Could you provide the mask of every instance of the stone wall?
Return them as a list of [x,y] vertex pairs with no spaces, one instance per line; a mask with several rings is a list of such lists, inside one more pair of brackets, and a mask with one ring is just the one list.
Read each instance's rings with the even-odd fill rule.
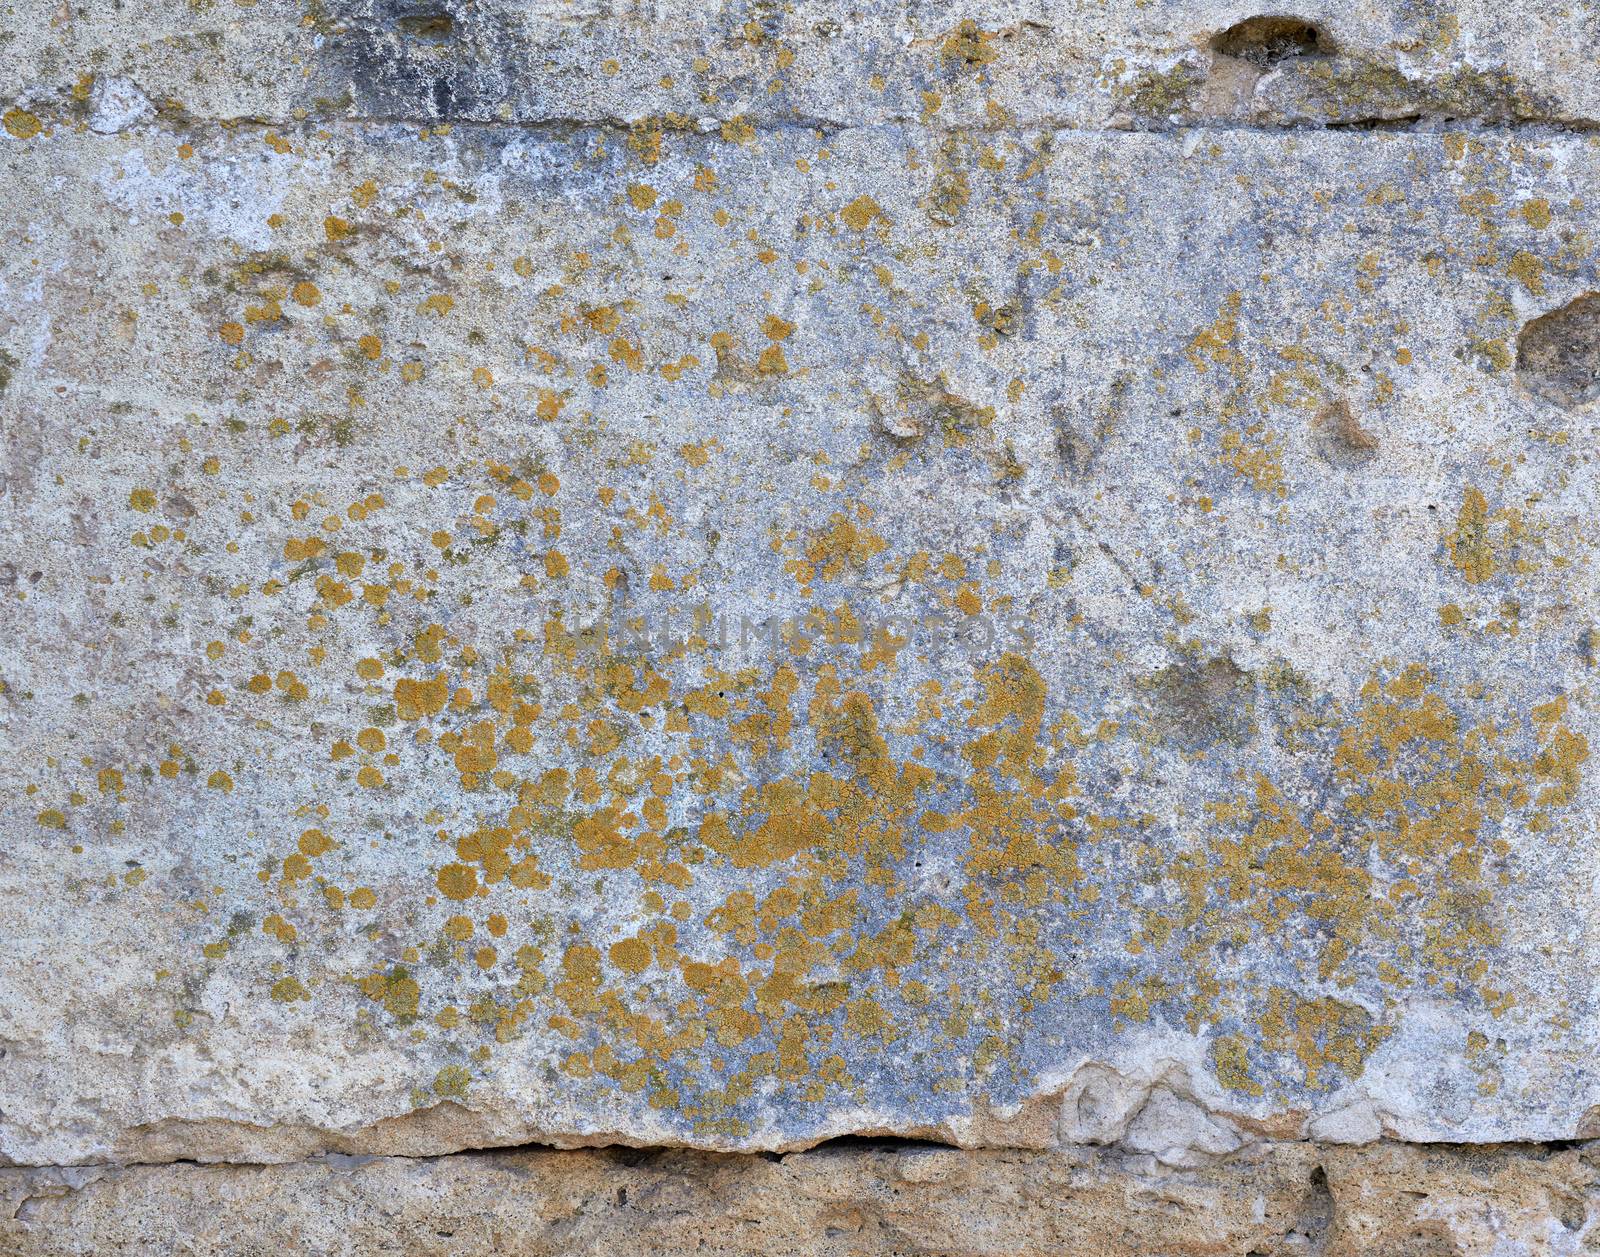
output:
[[1593,1252],[1590,1212],[1600,1206],[1591,1156],[1578,1148],[1514,1149],[1374,1144],[1360,1149],[1277,1142],[1206,1168],[1174,1172],[1135,1156],[1085,1149],[1056,1153],[910,1147],[832,1147],[778,1157],[674,1151],[520,1151],[459,1154],[433,1159],[330,1155],[278,1166],[186,1164],[0,1172],[0,1245],[17,1256],[107,1253],[354,1254],[656,1255],[661,1253],[874,1255],[923,1254],[995,1257],[1089,1253],[1102,1257],[1196,1254],[1272,1257]]
[[672,6],[649,0],[15,0],[0,4],[0,791],[0,1251],[1547,1253],[1586,1250],[1600,1104],[1594,730],[1600,349],[1600,15],[1591,4],[1326,1],[1290,14],[1221,0]]

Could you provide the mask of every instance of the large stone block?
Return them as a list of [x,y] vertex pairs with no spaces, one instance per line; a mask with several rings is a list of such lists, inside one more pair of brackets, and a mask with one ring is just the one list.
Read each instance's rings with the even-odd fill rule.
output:
[[1195,1170],[1263,1139],[1562,1140],[1595,1134],[1594,790],[1596,266],[1593,17],[1524,6],[1473,16],[1383,17],[1354,2],[1291,21],[1213,4],[1010,12],[653,11],[497,4],[262,3],[5,16],[0,279],[0,723],[6,810],[0,872],[0,1156],[18,1165],[431,1153],[530,1141],[785,1150],[860,1132],[1014,1148],[1113,1143],[1164,1166]]

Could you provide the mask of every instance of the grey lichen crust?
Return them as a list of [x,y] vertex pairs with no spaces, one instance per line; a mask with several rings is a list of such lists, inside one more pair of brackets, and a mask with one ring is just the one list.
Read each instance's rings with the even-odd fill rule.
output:
[[817,5],[669,17],[596,5],[219,2],[0,10],[0,233],[0,790],[0,1157],[25,1166],[187,1158],[285,1161],[325,1151],[421,1154],[528,1141],[787,1149],[854,1132],[1016,1147],[1112,1144],[1189,1168],[1259,1139],[1531,1141],[1596,1135],[1594,668],[1600,164],[1593,13],[1538,5],[1378,20],[1354,3],[1259,23],[1235,4],[842,12]]

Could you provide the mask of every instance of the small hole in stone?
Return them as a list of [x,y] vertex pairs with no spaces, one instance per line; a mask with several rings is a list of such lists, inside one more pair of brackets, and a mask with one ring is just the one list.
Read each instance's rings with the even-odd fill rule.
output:
[[1294,57],[1322,54],[1331,51],[1325,35],[1315,25],[1297,17],[1261,15],[1246,19],[1230,27],[1213,38],[1210,48],[1217,53],[1247,61],[1263,67]]
[[434,12],[409,15],[398,19],[396,26],[404,34],[412,38],[433,42],[441,42],[450,38],[453,33],[453,19],[448,13]]
[[1585,293],[1559,309],[1528,322],[1518,337],[1516,365],[1519,379],[1531,393],[1564,408],[1585,406],[1600,398],[1600,293]]

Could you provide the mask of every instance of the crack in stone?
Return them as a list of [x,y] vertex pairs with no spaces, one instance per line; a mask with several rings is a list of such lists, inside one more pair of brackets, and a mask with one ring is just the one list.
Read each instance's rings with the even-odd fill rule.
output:
[[[1045,1150],[1025,1144],[987,1144],[971,1148],[918,1136],[844,1134],[784,1151],[760,1149],[711,1149],[676,1143],[608,1143],[574,1146],[535,1140],[506,1145],[486,1144],[430,1154],[321,1152],[284,1161],[178,1158],[171,1160],[98,1161],[70,1164],[11,1164],[0,1167],[0,1183],[7,1177],[52,1174],[81,1177],[84,1182],[68,1185],[72,1191],[107,1175],[149,1169],[221,1170],[226,1169],[282,1170],[303,1165],[327,1165],[344,1170],[382,1161],[429,1163],[456,1159],[544,1155],[577,1158],[598,1153],[635,1165],[666,1154],[709,1160],[786,1162],[821,1155],[872,1153],[912,1155],[934,1151],[975,1158],[1011,1153],[1062,1157],[1091,1152],[1137,1155],[1123,1143],[1066,1143]],[[1500,1140],[1488,1144],[1384,1137],[1359,1145],[1312,1139],[1266,1139],[1247,1141],[1234,1151],[1212,1158],[1207,1164],[1222,1165],[1265,1147],[1304,1146],[1325,1149],[1337,1148],[1375,1155],[1387,1147],[1470,1153],[1494,1150],[1529,1155],[1600,1149],[1600,1139]]]
[[[1048,115],[1029,122],[931,123],[919,115],[894,114],[866,121],[798,117],[743,120],[755,134],[815,134],[829,137],[851,132],[906,130],[929,135],[1014,136],[1072,134],[1097,137],[1146,135],[1267,134],[1298,135],[1341,132],[1432,133],[1452,129],[1484,134],[1546,132],[1556,136],[1585,137],[1600,133],[1600,119],[1577,116],[1496,117],[1421,112],[1399,115],[1372,115],[1319,122],[1296,118],[1272,121],[1214,119],[1150,121],[1089,125]],[[516,119],[438,118],[404,114],[311,114],[304,117],[241,115],[224,117],[166,116],[149,120],[129,130],[190,134],[215,131],[268,130],[295,132],[324,127],[355,128],[417,127],[437,133],[448,131],[566,134],[589,131],[627,135],[642,119],[626,119],[615,115]],[[714,138],[728,118],[694,119],[695,125],[670,128],[677,134]],[[76,126],[77,120],[68,110],[40,112],[40,121],[59,126]]]

